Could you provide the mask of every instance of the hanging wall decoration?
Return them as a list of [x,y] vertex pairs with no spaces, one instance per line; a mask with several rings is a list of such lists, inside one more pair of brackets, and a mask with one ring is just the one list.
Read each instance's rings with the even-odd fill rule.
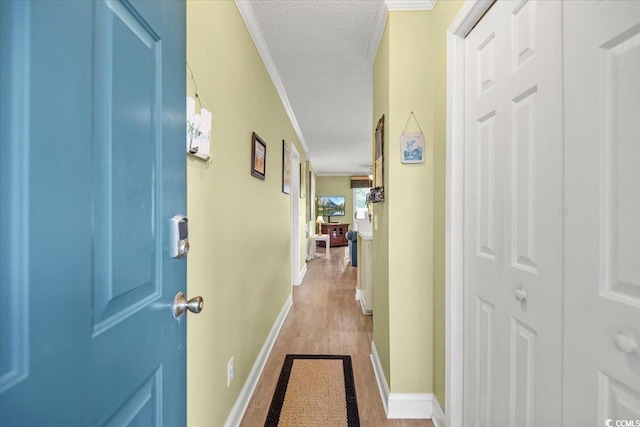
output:
[[[203,108],[198,92],[197,84],[190,66],[186,64],[190,72],[194,87],[194,94],[195,98],[187,97],[186,113],[187,125],[186,131],[187,141],[187,153],[192,156],[205,160],[210,160],[210,148],[211,134],[212,116],[211,112]],[[196,115],[195,108],[195,99],[197,99],[200,107],[200,113]]]
[[[425,144],[423,132],[412,110],[410,114],[400,139],[401,153],[401,162],[404,164],[408,164],[423,163],[424,161]],[[406,132],[406,128],[412,115],[421,132]]]
[[376,203],[383,202],[384,200],[384,191],[383,187],[375,187],[370,190],[369,195],[369,201],[372,203]]
[[384,187],[383,189],[384,181],[384,114],[379,120],[375,131],[374,164],[374,171],[373,183],[374,187],[370,191],[370,201],[373,203],[384,202]]
[[210,156],[211,125],[212,119],[212,114],[207,110],[201,107],[200,114],[195,113],[195,98],[187,97],[187,148],[189,154],[204,160],[209,160]]
[[424,163],[424,137],[422,133],[418,132],[404,132],[401,136],[401,162],[405,164],[418,163]]
[[299,197],[301,198],[305,198],[306,192],[306,161],[301,161],[300,164],[300,171],[299,176],[300,180],[299,187],[300,188],[299,193]]
[[252,175],[262,180],[265,180],[266,174],[266,143],[253,131],[252,138],[251,147],[252,151],[251,166],[251,175]]
[[283,139],[283,150],[282,183],[282,192],[286,194],[290,194],[291,186],[291,151],[288,145],[287,145]]

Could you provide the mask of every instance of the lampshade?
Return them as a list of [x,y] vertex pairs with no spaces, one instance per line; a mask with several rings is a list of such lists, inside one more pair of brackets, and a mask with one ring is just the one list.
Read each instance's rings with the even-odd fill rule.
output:
[[317,224],[321,224],[324,223],[323,216],[319,215],[317,218],[316,222]]

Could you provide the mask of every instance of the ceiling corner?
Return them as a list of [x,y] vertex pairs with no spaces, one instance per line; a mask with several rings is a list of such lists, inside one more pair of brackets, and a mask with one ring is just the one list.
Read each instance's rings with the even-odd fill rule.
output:
[[435,6],[437,0],[384,0],[389,11],[411,11],[432,10]]
[[388,14],[388,9],[385,1],[378,1],[378,9],[376,13],[376,19],[374,28],[372,36],[368,50],[366,60],[368,65],[372,66],[375,61],[386,23],[386,19]]
[[235,0],[236,5],[250,34],[253,41],[277,91],[301,145],[306,155],[308,151],[308,147],[305,142],[299,125],[289,101],[283,84],[256,18],[249,0]]

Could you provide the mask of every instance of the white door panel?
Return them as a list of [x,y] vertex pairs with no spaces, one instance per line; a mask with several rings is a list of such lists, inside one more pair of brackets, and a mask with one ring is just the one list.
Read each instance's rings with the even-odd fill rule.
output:
[[500,104],[497,86],[502,79],[503,70],[497,56],[502,49],[499,45],[503,40],[502,27],[501,2],[494,5],[466,39],[465,60],[465,96],[468,101],[466,106],[465,181],[465,299],[465,338],[464,413],[465,425],[483,427],[503,424],[501,417],[503,393],[500,380],[503,333],[502,328],[503,308],[501,303],[503,260],[502,198],[503,194],[503,161],[499,157],[503,151],[504,137],[499,133],[504,131],[504,107]]
[[505,239],[504,302],[510,336],[508,347],[509,369],[505,373],[505,389],[508,395],[508,426],[559,426],[561,418],[562,332],[562,210],[563,204],[562,181],[562,94],[561,3],[556,1],[510,1],[503,4],[508,75],[501,89],[508,111],[505,117],[508,145],[506,166],[508,187],[505,191],[504,204]]
[[564,62],[565,84],[565,189],[566,207],[565,312],[564,425],[604,425],[607,419],[640,420],[640,336],[640,2],[626,1],[582,2],[564,2],[563,15],[565,57]]
[[465,426],[558,426],[561,418],[562,329],[562,134],[561,13],[560,2],[498,1],[488,12],[469,35],[465,43],[466,91],[465,178]]

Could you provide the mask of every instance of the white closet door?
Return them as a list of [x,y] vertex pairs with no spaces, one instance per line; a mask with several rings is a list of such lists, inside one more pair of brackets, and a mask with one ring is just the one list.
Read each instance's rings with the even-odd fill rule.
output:
[[503,43],[501,3],[496,2],[465,40],[465,248],[464,255],[465,259],[464,380],[464,425],[488,427],[504,425],[501,409],[504,393],[501,387],[502,356],[501,351],[504,333],[502,326],[503,310],[502,297],[503,289],[503,183],[506,175],[503,155],[505,151],[505,110],[499,89],[503,81],[506,62],[502,55]]
[[564,426],[582,425],[595,426],[616,425],[614,420],[640,420],[640,1],[568,1],[563,4],[565,96],[565,196],[566,202],[565,257]]
[[561,1],[507,1],[503,3],[503,14],[507,76],[501,89],[505,106],[506,146],[506,175],[503,207],[504,217],[504,253],[503,298],[505,314],[503,328],[505,336],[503,368],[507,425],[513,427],[552,427],[561,425],[562,332],[563,264],[563,177],[562,28]]
[[562,187],[562,96],[561,3],[553,1],[498,1],[466,39],[465,230],[465,426],[559,426],[561,421],[562,329],[563,200]]

